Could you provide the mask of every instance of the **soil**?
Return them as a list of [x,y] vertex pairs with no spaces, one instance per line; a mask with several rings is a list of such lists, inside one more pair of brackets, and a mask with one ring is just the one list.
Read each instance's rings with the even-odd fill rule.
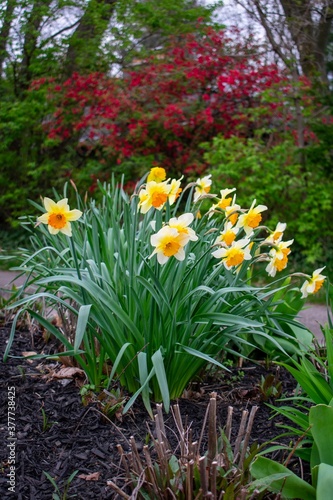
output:
[[[116,446],[120,444],[126,453],[129,449],[129,440],[132,435],[140,452],[149,438],[148,428],[153,429],[152,423],[140,399],[126,415],[118,414],[109,419],[104,416],[101,410],[101,402],[93,401],[85,406],[78,390],[83,381],[77,374],[68,379],[56,379],[55,375],[62,367],[52,360],[22,360],[22,353],[27,351],[52,352],[52,343],[46,344],[40,332],[17,331],[11,354],[19,357],[12,357],[5,363],[0,363],[1,401],[0,437],[3,444],[0,454],[0,488],[1,498],[16,498],[20,500],[51,500],[55,488],[45,475],[44,470],[53,478],[61,493],[72,473],[79,471],[70,483],[67,497],[60,498],[92,499],[97,500],[121,498],[107,483],[111,480],[121,489],[126,490],[125,472]],[[234,406],[233,439],[237,433],[242,410],[258,406],[250,442],[262,443],[275,438],[283,431],[277,425],[283,423],[282,417],[271,419],[273,411],[266,405],[259,387],[261,378],[272,372],[276,376],[276,368],[267,369],[260,365],[250,365],[240,368],[233,368],[229,374],[210,374],[192,386],[185,396],[178,401],[182,417],[191,427],[193,440],[199,439],[210,395],[214,390],[217,394],[217,426],[224,427],[226,422],[228,406]],[[284,371],[280,371],[279,375],[285,396],[291,396],[295,388],[294,380]],[[173,431],[175,427],[170,414],[165,416],[165,425],[171,429],[168,435],[171,447],[176,449],[178,441]],[[0,331],[1,359],[8,339],[9,327],[1,327]],[[15,416],[15,442],[9,434],[8,418],[12,409]],[[11,458],[15,468],[15,493],[9,491]],[[292,457],[289,466],[299,474],[303,471],[296,457]],[[207,436],[205,432],[202,442],[202,451],[207,449]],[[15,407],[10,402],[15,391]],[[15,450],[15,455],[11,454],[10,443]],[[286,438],[284,442],[290,443],[290,438]],[[284,460],[288,454],[284,451]]]

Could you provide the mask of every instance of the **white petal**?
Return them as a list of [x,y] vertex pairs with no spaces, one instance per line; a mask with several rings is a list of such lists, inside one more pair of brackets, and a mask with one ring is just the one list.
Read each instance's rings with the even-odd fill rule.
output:
[[259,206],[255,207],[255,211],[257,212],[261,212],[267,210],[268,208],[267,206],[261,205],[257,205]]
[[151,234],[150,241],[151,245],[156,247],[158,244],[159,239],[158,234],[159,233],[152,235]]
[[72,236],[72,233],[70,221],[69,223],[68,221],[64,227],[60,229],[60,233],[61,232],[64,234],[68,236]]
[[163,265],[168,261],[169,257],[164,255],[162,252],[158,252],[157,255],[157,259],[160,264]]
[[45,197],[43,201],[44,205],[45,208],[47,212],[49,212],[53,210],[57,205],[53,200],[47,197]]
[[182,261],[185,259],[185,252],[183,248],[182,246],[174,256],[177,260]]
[[308,289],[307,289],[309,282],[307,281],[305,281],[302,286],[300,290],[302,293],[302,298],[306,298],[308,295]]
[[325,266],[323,267],[318,269],[313,272],[313,277],[319,277],[321,272],[327,267]]
[[234,247],[241,248],[245,247],[245,246],[249,245],[250,241],[248,238],[243,238],[239,240],[234,242],[232,246]]
[[66,198],[63,199],[58,201],[57,204],[58,207],[63,209],[63,210],[67,212],[71,210],[70,209],[68,203],[68,199]]
[[265,269],[269,276],[274,277],[275,277],[276,273],[276,268],[273,261],[271,261],[266,267]]
[[220,248],[212,252],[212,255],[216,258],[222,258],[224,257],[226,253],[226,249],[222,248]]
[[49,215],[50,214],[46,213],[44,214],[43,214],[37,218],[38,221],[44,224],[48,224],[48,221]]
[[59,230],[60,229],[53,228],[52,226],[48,225],[48,229],[50,233],[50,234],[54,235],[58,234]]
[[178,221],[187,226],[192,223],[194,219],[194,215],[191,213],[185,213],[179,216]]

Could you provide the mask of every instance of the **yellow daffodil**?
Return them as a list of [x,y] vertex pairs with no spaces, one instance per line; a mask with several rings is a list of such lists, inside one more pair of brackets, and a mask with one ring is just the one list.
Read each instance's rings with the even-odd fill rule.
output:
[[217,238],[216,237],[215,243],[223,243],[227,246],[230,246],[234,241],[239,230],[240,229],[234,226],[233,226],[231,222],[227,221],[224,226],[224,229]]
[[199,240],[194,230],[188,227],[193,221],[194,217],[192,213],[187,213],[183,214],[177,218],[171,218],[168,223],[169,227],[177,229],[178,232],[183,234],[188,235],[188,239],[191,241],[195,241]]
[[213,205],[212,206],[209,210],[209,212],[208,216],[210,217],[212,216],[214,211],[217,209],[223,210],[223,211],[233,203],[233,199],[227,196],[236,190],[236,188],[231,188],[233,189],[225,188],[227,189],[220,190],[220,193],[221,197],[219,198],[217,203]]
[[196,184],[194,195],[194,202],[195,202],[203,195],[209,193],[212,184],[211,175],[209,175],[202,178],[197,179]]
[[42,215],[37,218],[37,221],[40,223],[47,224],[49,232],[53,235],[56,235],[59,231],[68,236],[72,236],[71,224],[70,223],[77,220],[82,216],[82,212],[77,209],[70,210],[68,203],[68,199],[65,198],[55,203],[52,199],[45,197],[43,201],[46,212]]
[[290,240],[286,242],[280,241],[275,247],[270,250],[269,255],[270,261],[266,268],[266,271],[270,277],[275,277],[277,271],[279,272],[286,268],[288,261],[288,256],[291,251],[288,247],[293,243],[293,240]]
[[139,208],[142,214],[147,213],[149,209],[153,207],[160,210],[164,207],[164,205],[168,198],[169,192],[170,194],[171,185],[166,182],[159,182],[151,181],[147,183],[145,188],[140,190],[139,195]]
[[243,263],[244,260],[251,260],[252,256],[251,255],[249,246],[250,242],[249,238],[245,238],[237,241],[234,241],[230,247],[224,248],[220,248],[211,253],[214,257],[222,259],[222,262],[226,269],[230,269],[234,267],[238,266]]
[[168,197],[169,202],[170,206],[173,205],[173,204],[179,196],[182,191],[181,187],[180,189],[181,180],[183,179],[183,175],[179,180],[173,179],[172,178],[170,186],[170,191]]
[[226,207],[225,210],[225,216],[228,221],[231,222],[232,225],[235,225],[239,216],[239,212],[241,209],[240,205],[234,203],[231,205]]
[[248,236],[256,227],[258,227],[262,219],[261,213],[268,208],[263,205],[259,205],[255,208],[256,200],[254,200],[249,210],[245,213],[239,216],[237,223],[238,227],[242,227]]
[[312,275],[309,279],[305,281],[301,288],[302,296],[302,298],[306,298],[309,294],[313,294],[317,293],[322,286],[326,277],[325,275],[319,274],[326,268],[324,267],[318,269],[314,271]]
[[150,172],[147,178],[147,182],[149,182],[154,181],[158,183],[164,181],[166,178],[166,172],[164,168],[160,167],[154,167],[152,168],[151,168]]
[[286,228],[286,223],[284,223],[278,222],[278,223],[274,231],[272,231],[270,235],[265,239],[263,243],[271,244],[274,245],[280,242],[283,236],[283,234]]
[[188,234],[184,233],[179,233],[176,228],[172,228],[167,225],[159,230],[156,234],[152,235],[150,239],[151,245],[155,247],[155,249],[149,258],[152,258],[156,253],[158,262],[162,265],[166,263],[171,256],[173,256],[180,261],[184,260],[185,256],[184,247],[189,240]]

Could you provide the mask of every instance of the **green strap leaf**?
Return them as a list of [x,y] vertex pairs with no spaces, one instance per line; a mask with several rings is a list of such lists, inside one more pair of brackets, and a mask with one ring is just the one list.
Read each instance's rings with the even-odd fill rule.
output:
[[78,315],[76,330],[74,344],[74,352],[76,355],[78,351],[82,342],[86,329],[88,323],[91,306],[91,304],[87,305],[82,305],[79,310]]
[[317,500],[327,500],[332,498],[333,484],[333,466],[325,463],[321,463],[318,468],[317,496]]
[[156,373],[156,377],[158,381],[165,410],[168,414],[170,406],[170,398],[168,384],[162,354],[160,349],[154,353],[151,359]]
[[193,317],[193,323],[207,323],[211,322],[215,324],[227,326],[228,325],[239,325],[245,327],[249,327],[258,328],[264,326],[263,323],[245,318],[240,316],[231,314],[214,312],[208,313],[209,312],[199,315],[199,314]]
[[332,431],[333,427],[333,407],[321,404],[311,407],[309,414],[309,422],[312,426],[311,431],[319,452],[320,462],[333,466],[333,435]]

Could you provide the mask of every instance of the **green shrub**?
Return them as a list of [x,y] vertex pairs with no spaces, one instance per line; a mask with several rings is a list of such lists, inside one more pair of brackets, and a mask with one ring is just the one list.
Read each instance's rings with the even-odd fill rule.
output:
[[265,202],[270,208],[270,213],[265,222],[270,226],[282,220],[288,222],[286,233],[287,237],[294,238],[295,242],[294,252],[299,253],[298,258],[306,269],[311,264],[317,263],[319,267],[324,262],[332,273],[333,263],[330,257],[333,245],[333,231],[331,221],[331,217],[333,202],[333,181],[327,172],[327,165],[320,156],[315,154],[313,149],[305,149],[305,161],[300,162],[300,150],[296,148],[292,139],[286,139],[277,145],[269,146],[259,139],[249,139],[216,137],[211,144],[205,144],[205,158],[209,165],[214,181],[226,188],[237,186],[239,192],[238,201],[242,204],[248,204],[252,200],[254,192],[259,203]]

